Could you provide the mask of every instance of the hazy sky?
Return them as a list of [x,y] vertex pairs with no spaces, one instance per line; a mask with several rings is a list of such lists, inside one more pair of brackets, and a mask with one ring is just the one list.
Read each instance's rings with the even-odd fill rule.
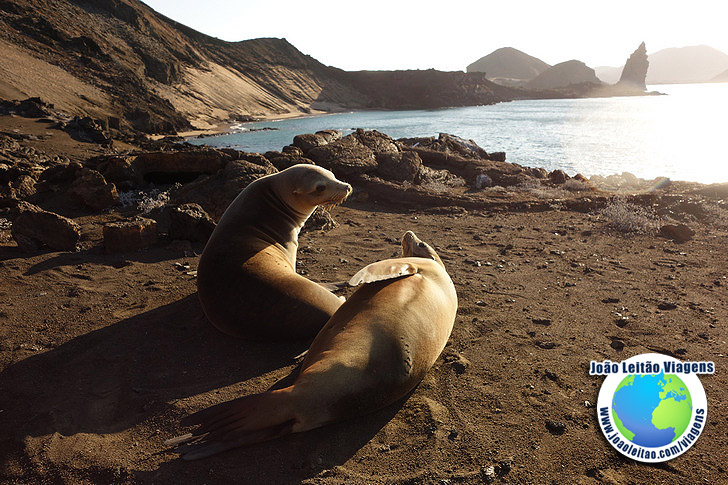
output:
[[669,47],[705,44],[728,53],[728,0],[674,0],[542,1],[521,0],[477,1],[428,1],[367,0],[355,2],[343,2],[312,0],[274,0],[260,1],[238,0],[146,0],[147,4],[162,14],[209,35],[229,41],[236,41],[262,37],[284,37],[301,51],[326,64],[348,70],[416,69],[465,70],[467,65],[500,47],[512,46],[551,64],[573,59],[581,60],[591,67],[607,65],[620,66],[641,41],[646,41],[648,53]]

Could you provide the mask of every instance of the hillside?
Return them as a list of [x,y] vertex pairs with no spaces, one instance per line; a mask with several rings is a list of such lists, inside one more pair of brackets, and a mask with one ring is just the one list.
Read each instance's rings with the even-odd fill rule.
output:
[[554,89],[582,83],[601,84],[593,70],[580,61],[576,60],[571,60],[554,65],[526,84],[526,87],[530,89]]
[[500,82],[521,83],[534,78],[550,67],[550,65],[538,59],[512,47],[506,47],[498,49],[467,66],[467,73],[478,72],[486,73],[487,78],[493,80]]
[[[691,83],[711,82],[713,78],[728,69],[728,54],[708,46],[703,45],[664,49],[648,55],[649,67],[646,80],[647,84],[668,84]],[[595,69],[597,75],[604,83],[616,83],[624,67],[614,67],[602,66]]]
[[400,106],[417,107],[436,107],[483,104],[512,99],[513,94],[479,76],[433,71],[410,71],[405,77],[415,85],[442,87],[434,95],[426,89],[400,89],[396,102],[391,101],[391,80],[401,78],[401,73],[349,73],[324,65],[299,51],[284,39],[258,39],[239,42],[225,42],[198,32],[157,13],[137,0],[66,1],[62,0],[5,0],[0,16],[0,98],[15,99],[37,96],[66,112],[111,120],[110,125],[153,133],[167,133],[194,128],[208,128],[222,121],[243,120],[253,117],[298,115],[318,111]]

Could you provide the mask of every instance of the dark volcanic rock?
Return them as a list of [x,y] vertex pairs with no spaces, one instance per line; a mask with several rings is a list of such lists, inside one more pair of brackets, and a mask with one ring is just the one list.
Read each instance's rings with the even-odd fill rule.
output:
[[303,153],[308,153],[312,149],[321,146],[325,145],[330,142],[322,135],[316,134],[301,134],[295,136],[293,141],[293,145],[298,148],[302,150]]
[[563,183],[570,178],[563,170],[558,169],[549,173],[548,176],[549,180],[554,184],[559,185]]
[[170,221],[169,232],[170,239],[179,239],[193,241],[206,242],[212,233],[216,225],[215,223],[199,204],[189,203],[172,208],[169,212]]
[[80,227],[74,221],[54,213],[43,210],[36,206],[26,202],[19,202],[18,207],[19,213],[13,222],[11,233],[20,248],[24,250],[33,250],[44,245],[56,250],[71,251],[75,250],[81,235]]
[[224,167],[234,157],[220,150],[209,149],[178,152],[151,152],[138,155],[133,162],[134,172],[145,180],[157,183],[190,182],[202,174],[214,174]]
[[129,252],[138,250],[150,246],[156,242],[157,238],[157,224],[154,220],[141,217],[137,217],[131,220],[107,224],[103,228],[103,233],[105,249],[107,253]]
[[659,231],[659,235],[673,240],[680,243],[686,242],[692,238],[696,233],[688,226],[684,224],[666,224],[661,227]]
[[312,214],[307,220],[302,228],[301,232],[306,232],[316,230],[328,231],[338,226],[338,224],[329,211],[321,207],[317,207]]
[[0,100],[0,113],[4,112],[5,114],[13,113],[24,117],[37,118],[43,118],[51,116],[53,113],[54,106],[52,104],[43,102],[39,97],[33,97],[20,101],[10,101]]
[[387,135],[376,130],[364,130],[359,128],[350,135],[357,140],[363,145],[367,147],[376,153],[395,153],[400,151],[394,140]]
[[211,176],[204,177],[184,185],[175,196],[174,202],[179,204],[188,203],[198,203],[217,222],[228,206],[246,186],[258,178],[278,172],[276,168],[267,160],[256,154],[250,154],[250,160],[234,160],[227,163],[224,168]]
[[352,134],[350,134],[337,141],[311,149],[307,154],[315,163],[332,171],[336,176],[345,178],[350,176],[375,171],[377,167],[374,151],[370,148],[360,143],[359,139]]
[[631,54],[623,69],[618,85],[641,90],[646,90],[646,77],[649,64],[645,43],[643,41],[638,48]]
[[409,151],[404,152],[387,152],[376,154],[377,165],[377,174],[387,180],[392,180],[402,182],[413,182],[418,176],[422,169],[422,161],[417,153]]
[[42,172],[38,180],[38,186],[37,188],[39,192],[50,191],[57,191],[67,187],[72,183],[83,168],[81,164],[77,162],[71,162],[55,165],[48,168]]
[[103,145],[110,145],[113,141],[99,122],[89,117],[80,117],[76,116],[69,122],[63,125],[63,129],[71,135],[72,137],[81,141],[91,142]]
[[97,171],[86,168],[82,168],[68,189],[67,194],[73,199],[97,211],[103,210],[115,205],[118,201],[118,195],[116,187],[113,183],[107,183],[103,175]]

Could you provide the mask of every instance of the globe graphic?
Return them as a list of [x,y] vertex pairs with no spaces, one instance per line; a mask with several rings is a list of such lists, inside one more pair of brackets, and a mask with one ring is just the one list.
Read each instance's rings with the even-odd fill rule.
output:
[[687,387],[677,375],[661,373],[654,375],[630,375],[624,378],[615,390],[612,401],[612,413],[616,426],[623,436],[635,444],[646,447],[659,447],[670,444],[681,436],[689,425],[692,415],[692,399]]

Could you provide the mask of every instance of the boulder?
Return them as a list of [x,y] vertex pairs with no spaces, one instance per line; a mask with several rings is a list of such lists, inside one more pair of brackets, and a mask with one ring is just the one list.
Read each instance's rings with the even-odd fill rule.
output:
[[107,183],[103,175],[97,171],[83,167],[78,173],[77,177],[71,184],[67,191],[68,196],[74,200],[81,203],[94,210],[101,211],[117,204],[119,198],[116,187],[113,183]]
[[324,130],[316,132],[316,135],[320,135],[327,143],[331,143],[331,142],[340,140],[342,137],[341,131],[335,130]]
[[302,228],[301,232],[306,232],[314,230],[328,231],[338,226],[338,224],[329,211],[321,207],[317,207],[312,214],[307,220]]
[[498,151],[500,152],[490,152],[487,157],[491,160],[496,161],[505,162],[506,158],[506,152]]
[[189,203],[172,208],[169,212],[170,221],[169,232],[169,237],[174,240],[175,239],[204,242],[208,240],[216,225],[215,223],[199,204]]
[[563,170],[558,169],[553,171],[548,174],[548,178],[551,183],[558,185],[562,184],[570,178]]
[[133,219],[125,221],[106,224],[103,228],[103,233],[105,249],[107,253],[115,253],[136,251],[150,246],[156,242],[157,238],[157,222],[151,219],[140,217],[136,217]]
[[400,151],[400,150],[395,141],[387,135],[376,130],[370,130],[356,129],[350,136],[356,139],[360,143],[374,152],[378,154],[381,153],[395,153]]
[[182,186],[172,202],[178,204],[191,203],[198,203],[216,222],[221,217],[227,207],[248,184],[263,176],[275,173],[278,171],[268,160],[256,157],[249,157],[253,161],[245,160],[234,160],[227,163],[225,167],[214,175],[202,178]]
[[480,190],[484,188],[493,186],[493,182],[491,178],[486,174],[478,174],[475,179],[473,186],[476,189]]
[[492,159],[486,151],[479,146],[472,140],[467,140],[457,136],[444,133],[440,133],[438,140],[443,146],[445,150],[452,153],[456,153],[466,158],[487,159]]
[[377,168],[377,163],[374,152],[371,148],[362,144],[356,136],[350,134],[337,141],[311,149],[307,154],[316,164],[330,170],[339,178],[344,178],[369,172],[374,172]]
[[[177,152],[149,152],[138,155],[132,163],[135,173],[147,181],[158,183],[190,182],[203,174],[213,174],[224,168],[229,161],[233,160],[233,156],[220,150],[207,149],[205,150],[197,150]],[[245,152],[237,152],[243,154]],[[259,157],[263,157],[255,153]]]
[[127,191],[143,184],[143,176],[137,173],[133,164],[136,158],[133,156],[111,156],[102,158],[97,165],[97,169],[109,183],[113,183],[117,186],[119,190]]
[[77,116],[63,126],[64,131],[68,132],[73,138],[83,141],[91,142],[103,145],[112,145],[112,140],[106,132],[101,123],[89,117],[81,117]]
[[282,148],[283,155],[284,154],[285,154],[289,156],[297,156],[301,157],[304,155],[303,151],[299,148],[295,146],[291,145],[287,145]]
[[376,155],[377,167],[376,171],[379,176],[386,180],[401,182],[413,182],[416,178],[422,167],[422,161],[417,153],[409,151],[404,152],[381,152]]
[[329,143],[326,137],[320,134],[316,133],[317,134],[302,134],[294,136],[293,145],[299,148],[304,154],[317,147],[325,145]]
[[81,236],[80,227],[72,220],[54,213],[44,210],[27,202],[21,201],[18,205],[19,212],[12,225],[11,234],[22,250],[34,250],[43,245],[47,246],[53,249],[65,251],[74,251]]
[[696,233],[688,226],[684,224],[666,224],[661,227],[659,231],[659,235],[673,240],[676,242],[681,243],[686,242],[692,238]]
[[57,191],[66,188],[76,179],[77,175],[84,168],[79,162],[70,162],[56,165],[48,168],[41,173],[38,181],[37,188],[38,192],[53,191]]

